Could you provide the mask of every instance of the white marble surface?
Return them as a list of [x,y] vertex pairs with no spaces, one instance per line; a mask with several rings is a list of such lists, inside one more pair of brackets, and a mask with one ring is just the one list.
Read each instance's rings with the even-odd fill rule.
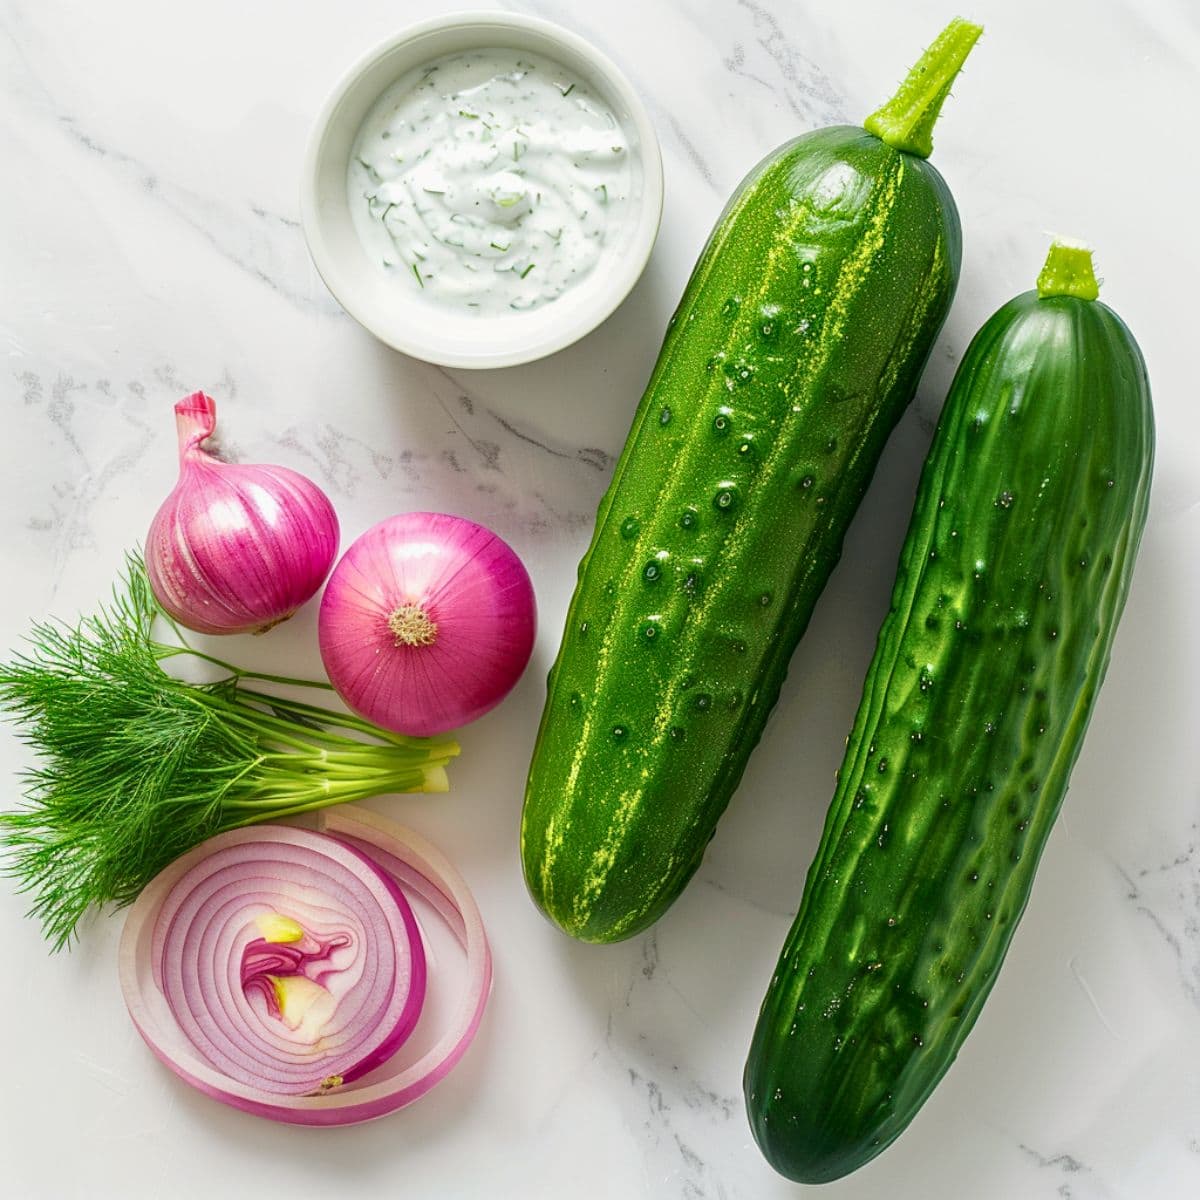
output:
[[[309,120],[336,76],[365,48],[407,22],[451,6],[443,0],[165,4],[155,0],[0,2],[2,454],[0,521],[7,585],[0,595],[0,644],[12,646],[33,616],[90,607],[174,480],[172,401],[201,386],[220,399],[224,443],[242,458],[285,462],[312,473],[336,500],[347,539],[392,510],[453,509],[496,527],[528,561],[544,619],[533,666],[509,702],[465,733],[452,795],[378,802],[443,845],[471,880],[494,937],[498,983],[479,1041],[456,1073],[423,1103],[374,1126],[327,1132],[274,1127],[201,1099],[153,1062],[124,1015],[113,965],[119,918],[95,923],[71,955],[49,958],[11,889],[1,885],[3,1088],[0,1092],[0,1193],[5,1197],[375,1196],[765,1200],[798,1194],[761,1162],[743,1116],[739,1076],[755,1013],[802,884],[885,599],[930,423],[970,332],[1037,273],[1049,229],[1090,239],[1098,248],[1106,295],[1142,340],[1154,384],[1161,452],[1139,575],[1073,786],[1003,975],[960,1059],[911,1128],[886,1156],[823,1194],[849,1198],[1159,1200],[1200,1196],[1200,808],[1196,762],[1200,497],[1195,361],[1198,169],[1192,120],[1200,100],[1200,20],[1193,0],[976,0],[963,10],[988,26],[938,130],[935,160],[954,188],[966,233],[962,287],[914,408],[895,434],[759,750],[693,885],[653,933],[610,949],[573,945],[539,918],[523,893],[516,830],[525,767],[576,562],[672,305],[725,196],[757,158],[796,132],[868,113],[958,4],[877,0],[532,0],[525,9],[564,21],[612,54],[647,100],[664,145],[668,202],[651,267],[629,301],[593,337],[541,364],[489,374],[443,372],[386,351],[339,311],[310,267],[297,223],[296,174]],[[247,659],[317,670],[311,611],[265,639],[230,648]],[[25,754],[5,731],[0,751],[9,799]]]

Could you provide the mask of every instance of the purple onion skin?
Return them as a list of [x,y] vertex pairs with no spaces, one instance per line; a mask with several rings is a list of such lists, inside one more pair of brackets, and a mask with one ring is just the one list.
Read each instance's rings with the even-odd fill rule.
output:
[[148,578],[156,599],[171,617],[186,628],[208,634],[261,633],[289,617],[317,592],[330,571],[339,545],[339,522],[328,497],[310,479],[284,466],[227,464],[200,447],[216,426],[215,402],[198,391],[175,405],[179,444],[180,470],[178,482],[153,519],[147,536],[145,556]]
[[394,516],[369,529],[348,548],[326,585],[319,616],[319,644],[326,672],[341,698],[355,712],[382,727],[411,736],[431,736],[461,727],[488,712],[510,692],[528,664],[536,633],[536,600],[529,575],[513,549],[495,533],[463,517],[416,511]]

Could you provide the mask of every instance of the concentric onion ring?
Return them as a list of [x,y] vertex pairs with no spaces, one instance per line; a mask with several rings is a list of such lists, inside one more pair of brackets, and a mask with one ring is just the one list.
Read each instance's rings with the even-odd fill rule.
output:
[[[226,1104],[272,1119],[310,1125],[347,1124],[382,1116],[418,1098],[441,1079],[462,1056],[478,1028],[491,984],[491,956],[478,911],[464,882],[439,852],[418,836],[368,811],[343,806],[324,815],[323,831],[266,824],[221,834],[175,862],[151,882],[132,908],[121,941],[120,972],[125,1001],[136,1026],[154,1054],[185,1081]],[[418,1061],[405,1063],[394,1057],[417,1025],[425,990],[426,968],[420,930],[403,889],[424,898],[446,922],[467,955],[468,981],[453,1020]]]

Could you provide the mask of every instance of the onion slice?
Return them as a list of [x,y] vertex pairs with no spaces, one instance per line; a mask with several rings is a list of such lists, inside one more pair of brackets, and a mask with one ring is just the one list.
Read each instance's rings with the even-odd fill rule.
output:
[[[132,906],[123,932],[119,957],[121,985],[132,1020],[151,1050],[169,1069],[209,1096],[255,1115],[301,1125],[343,1125],[381,1117],[417,1099],[442,1079],[463,1056],[479,1026],[491,987],[492,958],[478,909],[463,879],[440,853],[420,836],[366,810],[344,805],[323,815],[319,830],[280,825],[260,825],[221,834],[177,860],[156,877]],[[427,974],[422,935],[405,892],[422,898],[445,922],[466,955],[466,985],[445,1028],[420,1040],[429,1047],[416,1058],[398,1053],[419,1024]]]

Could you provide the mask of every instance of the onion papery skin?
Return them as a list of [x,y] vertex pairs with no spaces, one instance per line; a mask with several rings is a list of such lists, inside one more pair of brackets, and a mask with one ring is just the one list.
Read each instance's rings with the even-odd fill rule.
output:
[[321,587],[337,554],[340,532],[336,514],[325,492],[305,476],[283,466],[226,463],[201,447],[216,427],[215,401],[198,391],[175,405],[181,471],[177,483],[155,515],[146,538],[145,561],[151,586],[164,611],[185,628],[211,634],[262,632],[288,618]]
[[[240,1110],[276,1121],[313,1126],[345,1125],[380,1118],[416,1100],[443,1078],[465,1053],[479,1027],[491,989],[493,960],[478,909],[465,882],[444,856],[421,837],[373,813],[346,804],[319,816],[317,831],[285,825],[263,825],[222,834],[176,861],[151,882],[131,909],[123,931],[119,956],[120,983],[132,1020],[150,1049],[172,1072],[207,1095]],[[404,1062],[389,1038],[331,1089],[308,1094],[284,1093],[229,1075],[212,1061],[209,1048],[192,1040],[195,1017],[172,1006],[172,973],[182,971],[186,958],[162,953],[173,926],[188,917],[181,895],[201,878],[218,876],[208,896],[196,898],[200,908],[208,901],[214,914],[246,902],[227,897],[236,860],[249,865],[246,878],[250,890],[290,885],[298,857],[310,883],[326,875],[339,880],[345,871],[370,881],[365,895],[417,894],[431,904],[462,946],[467,959],[467,983],[454,1013],[431,1046],[416,1061]],[[205,947],[202,960],[223,965],[228,984],[223,1021],[241,998],[241,949],[250,942],[212,931],[193,941]],[[414,920],[404,933],[415,960],[422,939]],[[352,925],[335,905],[339,930]],[[304,857],[314,850],[320,855],[319,864]],[[269,905],[293,902],[273,895]],[[412,914],[406,900],[396,908]],[[385,881],[382,893],[374,881]]]
[[[446,514],[415,512],[394,516],[367,530],[345,553],[326,585],[319,616],[319,643],[325,670],[342,700],[356,713],[387,729],[413,736],[429,736],[453,730],[485,714],[508,694],[528,664],[536,633],[536,603],[530,577],[513,549],[495,533],[467,519]],[[409,645],[400,639],[412,630]]]

